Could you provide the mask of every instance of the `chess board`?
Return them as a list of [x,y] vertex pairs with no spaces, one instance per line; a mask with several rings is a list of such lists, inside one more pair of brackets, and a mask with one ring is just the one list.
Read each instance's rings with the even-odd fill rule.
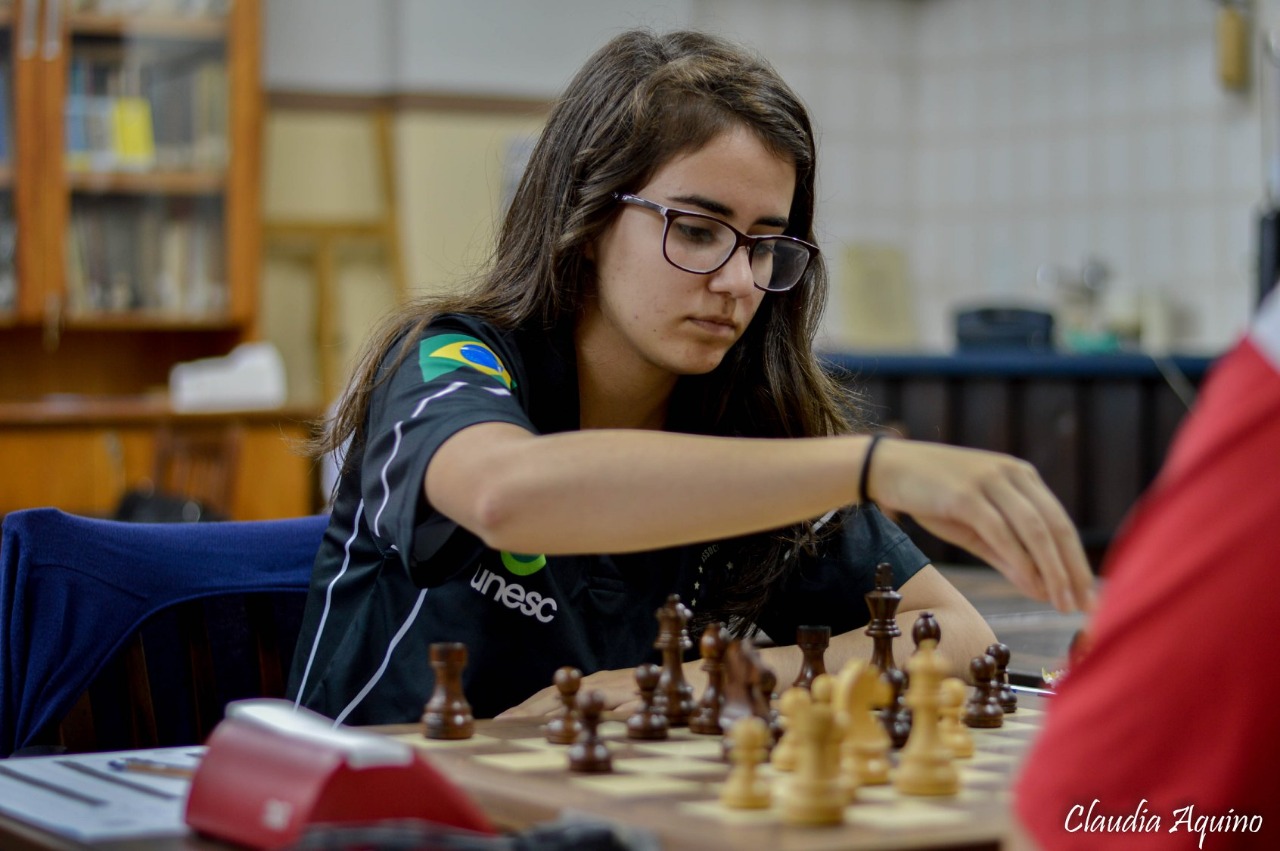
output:
[[761,768],[774,794],[774,806],[766,810],[732,810],[719,803],[718,794],[730,768],[721,758],[721,737],[693,734],[686,727],[672,730],[668,741],[628,741],[621,720],[605,721],[599,730],[612,752],[613,772],[605,774],[581,774],[568,771],[568,746],[547,743],[539,723],[525,720],[479,721],[473,738],[454,741],[428,740],[417,727],[387,728],[388,733],[425,749],[430,760],[463,789],[503,828],[515,830],[557,818],[565,812],[608,819],[654,833],[664,849],[783,848],[804,851],[829,849],[952,848],[997,847],[1008,825],[1011,781],[1025,749],[1040,725],[1045,698],[1020,692],[1018,712],[1006,716],[1003,728],[971,731],[977,748],[974,758],[958,761],[962,788],[958,795],[947,797],[905,796],[888,786],[859,788],[855,800],[845,808],[843,826],[800,827],[783,824],[777,793],[786,775],[767,766]]

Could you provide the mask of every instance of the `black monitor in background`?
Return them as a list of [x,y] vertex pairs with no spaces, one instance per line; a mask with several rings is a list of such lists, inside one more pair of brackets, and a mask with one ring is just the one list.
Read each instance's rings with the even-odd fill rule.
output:
[[1054,320],[1052,315],[1045,311],[1014,307],[989,306],[958,311],[955,316],[955,325],[957,348],[962,351],[993,350],[1050,351],[1054,345]]

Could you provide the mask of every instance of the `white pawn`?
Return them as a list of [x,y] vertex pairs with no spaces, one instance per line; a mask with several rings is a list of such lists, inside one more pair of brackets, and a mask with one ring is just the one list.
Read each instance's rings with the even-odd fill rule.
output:
[[[840,735],[832,707],[822,698],[823,690],[830,694],[830,675],[820,675],[812,684],[813,703],[801,709],[794,720],[800,748],[796,770],[781,789],[782,819],[785,824],[811,826],[839,824],[843,822],[843,812],[846,796],[838,777],[838,746]],[[825,676],[828,685],[819,686]]]
[[730,758],[733,765],[720,794],[720,801],[724,806],[734,809],[767,809],[771,803],[770,790],[757,773],[757,768],[766,758],[766,739],[770,735],[766,722],[755,716],[746,716],[734,722],[729,733],[732,743]]
[[975,752],[975,744],[972,736],[960,720],[966,695],[964,683],[959,678],[951,677],[944,680],[942,684],[939,728],[942,738],[951,748],[957,758],[971,758]]
[[938,729],[941,685],[946,670],[935,654],[936,641],[925,639],[907,664],[910,684],[905,700],[912,713],[912,731],[902,754],[893,784],[900,793],[911,795],[953,795],[959,792],[959,773],[954,764],[955,757],[950,746],[943,741]]
[[795,770],[798,754],[798,736],[795,732],[795,715],[812,702],[809,689],[798,687],[790,687],[779,698],[779,711],[783,720],[784,731],[781,738],[773,749],[770,758],[771,764],[776,771],[789,772]]

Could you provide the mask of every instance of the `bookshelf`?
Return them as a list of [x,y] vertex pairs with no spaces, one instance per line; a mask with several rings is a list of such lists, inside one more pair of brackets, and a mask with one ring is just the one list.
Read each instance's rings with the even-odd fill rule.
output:
[[261,244],[259,189],[262,105],[260,86],[260,0],[0,0],[0,211],[0,401],[29,401],[55,395],[126,396],[150,393],[166,384],[170,367],[178,361],[222,355],[256,335]]
[[125,488],[141,485],[150,474],[155,436],[164,428],[198,425],[241,428],[248,435],[236,472],[235,520],[293,516],[317,509],[312,463],[291,444],[307,435],[313,411],[285,410],[183,414],[171,410],[164,392],[171,367],[178,362],[225,355],[238,344],[256,338],[261,242],[259,187],[262,109],[260,85],[260,0],[0,0],[0,459],[0,513],[45,504],[84,514],[108,514]]

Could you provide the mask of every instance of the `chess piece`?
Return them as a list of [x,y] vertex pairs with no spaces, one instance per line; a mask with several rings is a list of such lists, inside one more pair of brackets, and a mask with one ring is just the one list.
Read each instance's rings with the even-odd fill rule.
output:
[[940,709],[939,732],[942,738],[950,747],[957,758],[971,758],[975,752],[975,744],[972,736],[960,720],[965,698],[965,685],[959,678],[949,677],[943,680],[940,701]]
[[774,707],[776,696],[777,679],[773,670],[767,667],[762,667],[759,676],[759,690],[753,696],[757,703],[754,714],[766,721],[771,736],[770,747],[782,736],[782,727],[778,712]]
[[583,676],[577,668],[566,666],[556,670],[553,681],[558,691],[562,707],[560,714],[546,723],[545,732],[547,741],[554,744],[572,744],[577,738],[582,728],[576,707],[576,698]]
[[583,728],[582,736],[569,748],[568,762],[570,771],[582,773],[608,773],[612,771],[611,755],[607,745],[600,737],[598,731],[604,704],[603,693],[598,690],[592,690],[578,697],[577,707]]
[[929,639],[934,641],[935,645],[940,643],[942,634],[941,627],[932,611],[924,611],[917,618],[912,629],[912,638],[917,650],[924,640]]
[[685,726],[694,709],[692,688],[683,677],[683,653],[693,645],[687,634],[687,625],[692,612],[681,603],[679,595],[671,594],[655,614],[659,622],[659,631],[654,647],[661,651],[663,662],[657,690],[657,705],[666,715],[669,727]]
[[912,727],[911,711],[904,700],[904,695],[907,690],[908,674],[901,669],[893,668],[882,673],[881,677],[889,687],[887,704],[880,710],[880,717],[894,749],[900,749],[907,743]]
[[858,787],[888,784],[889,778],[891,741],[875,709],[889,700],[889,687],[873,664],[856,660],[844,666],[837,677],[833,703],[838,716],[844,717],[844,736],[840,746],[840,767],[841,781],[849,798],[853,797]]
[[720,802],[727,807],[735,809],[761,809],[769,807],[771,802],[770,790],[758,773],[758,767],[765,759],[767,751],[766,743],[771,733],[762,719],[751,716],[738,719],[728,733],[733,742],[731,750],[732,767],[720,794]]
[[641,700],[641,707],[626,720],[627,738],[645,740],[660,740],[669,738],[668,722],[666,715],[655,707],[655,693],[662,669],[656,664],[646,663],[636,667],[635,676]]
[[933,639],[925,639],[907,664],[912,686],[905,697],[913,718],[911,737],[904,748],[894,780],[894,788],[906,795],[953,795],[959,792],[959,773],[954,764],[955,754],[939,733],[941,684],[945,674],[945,666],[935,653],[936,643]]
[[795,729],[797,714],[812,701],[809,689],[793,686],[783,693],[779,700],[779,711],[784,732],[771,753],[771,764],[777,771],[790,772],[795,769],[798,757],[798,736]]
[[996,663],[991,656],[984,654],[971,659],[970,672],[974,682],[974,691],[965,706],[962,718],[966,726],[976,728],[997,728],[1003,725],[1003,710],[999,702],[997,689],[994,685],[994,678]]
[[[764,691],[763,675],[767,669],[753,645],[740,639],[734,639],[728,643],[724,655],[723,699],[720,712],[719,723],[723,730],[731,729],[734,722],[740,718],[749,715],[759,717],[772,729],[773,721],[768,692]],[[731,748],[731,743],[726,737],[725,748]]]
[[893,651],[893,639],[901,635],[901,630],[895,619],[896,612],[901,600],[901,596],[892,586],[892,566],[888,563],[882,562],[876,566],[875,588],[865,596],[871,618],[865,631],[873,641],[873,653],[871,661],[882,673],[896,668]]
[[712,624],[706,627],[700,642],[700,654],[703,661],[702,670],[707,674],[707,685],[694,712],[690,717],[688,724],[691,731],[698,734],[719,735],[723,732],[719,720],[723,699],[724,655],[728,642],[728,634],[722,625]]
[[783,823],[808,826],[842,824],[845,796],[831,754],[837,751],[838,734],[833,708],[827,703],[814,699],[808,706],[802,707],[795,720],[799,749],[796,769],[783,785],[780,797]]
[[433,692],[425,706],[422,721],[425,737],[432,739],[453,740],[470,738],[474,733],[474,719],[470,705],[464,694],[461,682],[461,675],[466,665],[468,653],[466,645],[459,642],[431,643],[429,650],[429,659],[435,678]]
[[802,664],[791,686],[808,689],[814,677],[826,672],[824,655],[831,639],[831,628],[827,626],[802,625],[797,628],[797,645],[802,654]]
[[986,654],[992,657],[996,664],[995,677],[998,690],[997,698],[1005,714],[1016,712],[1017,707],[1017,697],[1010,684],[1007,670],[1011,657],[1011,651],[1007,645],[998,642],[986,647]]

